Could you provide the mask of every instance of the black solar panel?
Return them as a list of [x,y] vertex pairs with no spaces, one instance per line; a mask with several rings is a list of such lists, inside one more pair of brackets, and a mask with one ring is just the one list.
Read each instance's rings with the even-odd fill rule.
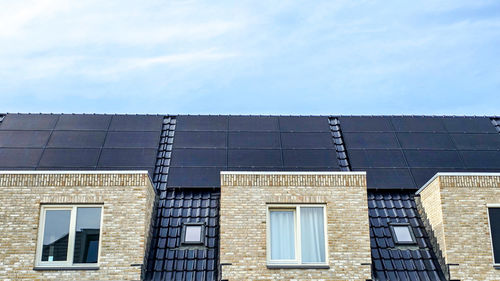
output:
[[227,132],[218,132],[210,131],[206,132],[190,131],[186,131],[180,132],[176,131],[175,135],[174,148],[226,148],[226,144]]
[[158,130],[156,131],[152,131],[146,132],[142,131],[128,132],[108,132],[104,146],[104,147],[109,148],[157,148],[158,146],[160,135],[160,131]]
[[500,151],[461,151],[461,154],[464,160],[466,167],[471,168],[486,168],[484,169],[493,168],[500,168]]
[[86,167],[91,168],[97,166],[97,161],[99,157],[100,149],[84,149],[49,148],[45,149],[39,164],[39,167]]
[[391,117],[392,123],[396,131],[401,132],[447,132],[440,118],[432,117],[424,117],[420,116],[416,117],[402,116],[398,116],[396,117]]
[[225,167],[171,167],[169,171],[168,186],[171,187],[220,187],[220,171],[225,169]]
[[259,149],[274,148],[281,148],[280,139],[280,134],[277,132],[228,132],[228,148],[255,148]]
[[496,134],[451,134],[451,136],[458,149],[463,150],[500,150],[500,135],[495,133]]
[[106,131],[54,131],[51,136],[49,141],[46,147],[59,148],[100,148],[103,146],[106,135]]
[[305,149],[295,150],[283,149],[283,159],[285,167],[315,167],[319,166],[324,167],[334,167],[338,168],[335,150],[331,149]]
[[309,116],[280,116],[279,119],[280,130],[283,132],[330,132],[329,124],[328,122],[328,118],[321,116],[317,117]]
[[60,116],[55,128],[57,130],[96,130],[107,131],[112,117],[111,115],[98,115],[76,114],[64,114]]
[[228,119],[229,128],[228,126],[229,131],[279,131],[278,117],[274,116],[229,116]]
[[333,145],[330,131],[324,133],[281,133],[281,141],[283,148],[287,149],[296,148],[302,149],[303,148],[319,148],[332,149]]
[[177,123],[176,132],[183,131],[227,131],[228,127],[228,116],[197,116],[181,115],[177,117]]
[[21,148],[0,148],[0,158],[1,160],[0,165],[0,169],[20,168],[33,168],[37,166],[43,151],[43,149]]
[[109,129],[111,131],[157,131],[161,130],[163,120],[163,116],[155,115],[113,115]]
[[349,152],[349,149],[396,149],[400,148],[400,147],[394,133],[388,132],[384,132],[382,133],[343,133],[343,135],[346,147]]
[[342,130],[344,132],[386,132],[395,131],[391,124],[391,121],[389,117],[373,116],[346,116],[344,117],[340,117],[338,118],[341,124]]
[[398,167],[406,167],[406,163],[403,154],[401,150],[393,149],[389,150],[383,149],[366,149],[368,150],[360,149],[353,149],[349,151],[349,158],[351,165],[360,168],[367,168],[374,167],[372,168],[391,167],[389,168]]
[[44,114],[7,114],[2,122],[2,125],[0,126],[0,130],[51,130],[54,128],[57,121],[60,115]]
[[418,188],[422,187],[422,186],[430,180],[436,173],[441,172],[466,172],[468,171],[464,168],[454,168],[444,167],[440,167],[438,168],[413,168],[412,167],[411,172]]
[[173,166],[227,166],[227,149],[176,149],[172,156],[172,159],[170,165]]
[[251,166],[252,167],[278,167],[282,166],[281,150],[277,149],[256,150],[252,149],[245,150],[228,150],[228,163],[229,167]]
[[489,118],[485,117],[442,117],[443,124],[444,124],[448,132],[465,133],[495,133],[495,129],[491,125]]
[[441,133],[396,133],[402,148],[409,149],[456,149],[449,135]]
[[104,148],[101,153],[98,164],[99,167],[114,166],[112,167],[121,166],[136,166],[153,167],[155,163],[157,148]]
[[367,171],[367,184],[368,188],[387,189],[415,189],[416,187],[412,177],[409,170],[405,168],[371,168],[367,169],[357,168],[353,170],[360,171]]
[[437,167],[463,167],[463,163],[458,152],[451,150],[450,151],[444,150],[404,150],[405,155],[409,166],[412,167],[420,167],[424,168]]
[[15,148],[13,147],[28,148],[41,148],[46,145],[50,135],[50,131],[0,131],[0,147],[8,147]]

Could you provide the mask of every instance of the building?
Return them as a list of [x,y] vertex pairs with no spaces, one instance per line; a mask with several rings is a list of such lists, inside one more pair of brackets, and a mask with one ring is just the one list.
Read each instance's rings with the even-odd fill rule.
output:
[[6,114],[0,117],[0,279],[11,280],[378,280],[500,280],[500,119],[495,117],[363,116],[242,116]]

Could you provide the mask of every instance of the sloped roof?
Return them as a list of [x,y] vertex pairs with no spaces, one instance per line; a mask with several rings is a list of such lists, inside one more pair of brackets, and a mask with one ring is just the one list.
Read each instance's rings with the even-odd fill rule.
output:
[[[147,277],[156,280],[216,280],[218,276],[218,206],[220,181],[219,171],[367,171],[368,180],[372,254],[374,278],[381,280],[398,278],[402,280],[436,280],[442,277],[418,214],[415,209],[412,193],[438,172],[500,172],[500,119],[493,117],[363,116],[214,116],[38,114],[0,114],[0,170],[148,170],[159,195],[148,266]],[[207,245],[204,249],[188,250],[180,248],[180,227],[183,222],[205,222],[209,228]],[[387,231],[387,222],[409,221],[417,235],[418,249],[408,250],[400,249],[391,244],[392,238]]]

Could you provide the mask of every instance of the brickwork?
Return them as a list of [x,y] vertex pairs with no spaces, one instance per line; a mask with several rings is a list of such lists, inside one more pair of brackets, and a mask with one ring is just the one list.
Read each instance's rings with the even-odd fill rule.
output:
[[[222,172],[221,177],[220,243],[220,263],[232,265],[222,265],[222,279],[229,280],[366,280],[371,278],[371,264],[366,184],[366,176],[360,173],[330,173],[326,174],[284,173],[247,173]],[[328,251],[327,261],[329,269],[268,269],[266,257],[266,204],[287,203],[293,204],[312,203],[326,203]]]
[[[4,173],[0,173],[0,221],[0,279],[7,280],[140,280],[143,270],[149,237],[151,218],[155,197],[155,193],[148,176],[147,172],[135,173],[120,172],[58,173]],[[35,257],[41,206],[50,203],[71,204],[103,204],[103,222],[101,226],[99,269],[95,270],[35,270]]]
[[449,275],[452,280],[500,280],[500,270],[493,268],[493,262],[487,204],[500,204],[500,175],[470,175],[457,173],[456,175],[446,174],[438,174],[435,179],[419,192],[420,197],[418,205],[421,213],[425,216],[430,231],[434,233],[436,245],[441,253],[442,265]]

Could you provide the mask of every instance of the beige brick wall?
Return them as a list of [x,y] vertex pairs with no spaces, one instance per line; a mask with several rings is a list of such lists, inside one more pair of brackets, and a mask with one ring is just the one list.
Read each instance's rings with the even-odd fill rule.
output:
[[442,253],[445,264],[457,264],[449,266],[451,279],[468,280],[500,280],[500,270],[493,268],[493,258],[491,245],[490,230],[488,222],[487,204],[500,204],[500,174],[481,175],[444,173],[439,175],[419,192],[420,197],[418,206],[426,218],[436,239],[439,249]]
[[[0,177],[0,280],[140,280],[146,253],[155,193],[148,176],[147,172],[105,172],[75,173],[71,172],[39,173],[8,173],[3,172]],[[86,203],[103,204],[103,223],[101,227],[99,270],[34,270],[41,206],[46,203],[75,204]]]
[[[320,174],[292,173],[240,173],[222,172],[221,178],[220,241],[220,262],[233,264],[222,266],[222,278],[230,280],[365,280],[371,278],[371,262],[366,183],[365,173],[328,173]],[[327,222],[328,255],[327,260],[330,269],[267,269],[266,256],[266,205],[273,203],[317,203],[326,204]]]

